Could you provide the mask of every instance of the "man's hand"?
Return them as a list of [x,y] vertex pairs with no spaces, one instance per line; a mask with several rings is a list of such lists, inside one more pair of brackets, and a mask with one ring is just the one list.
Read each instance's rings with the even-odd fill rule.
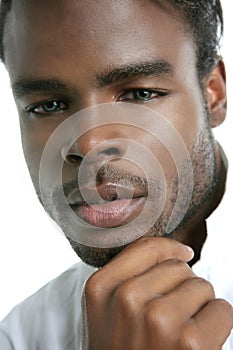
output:
[[88,336],[88,350],[95,350],[192,350],[219,350],[229,335],[233,325],[233,313],[231,305],[225,301],[215,299],[214,290],[210,283],[196,276],[186,262],[192,258],[192,252],[185,246],[174,240],[162,238],[141,238],[126,248],[109,263],[90,277],[86,284],[84,293]]

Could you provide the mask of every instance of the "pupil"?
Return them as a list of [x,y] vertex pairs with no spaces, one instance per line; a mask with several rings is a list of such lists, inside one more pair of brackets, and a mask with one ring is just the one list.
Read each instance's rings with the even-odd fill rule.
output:
[[135,97],[139,99],[146,99],[150,98],[151,94],[149,91],[144,90],[140,90],[134,95],[136,95]]
[[46,105],[46,109],[51,111],[52,110],[56,109],[58,107],[58,103],[54,101],[50,101],[52,102],[48,102]]

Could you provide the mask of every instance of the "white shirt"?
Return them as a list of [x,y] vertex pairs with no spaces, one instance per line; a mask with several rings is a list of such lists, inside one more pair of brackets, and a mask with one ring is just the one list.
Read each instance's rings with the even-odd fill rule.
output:
[[86,280],[95,270],[82,262],[75,265],[20,304],[16,306],[6,318],[0,323],[0,350],[77,350],[81,349],[81,297],[83,286]]

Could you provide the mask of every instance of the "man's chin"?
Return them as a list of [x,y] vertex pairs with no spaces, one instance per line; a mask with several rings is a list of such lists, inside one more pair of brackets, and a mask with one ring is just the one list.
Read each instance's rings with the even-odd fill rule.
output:
[[82,261],[89,265],[97,268],[101,268],[102,267],[112,260],[115,256],[123,250],[127,245],[117,247],[107,248],[99,248],[86,246],[75,241],[68,237],[67,238],[76,254],[79,256]]

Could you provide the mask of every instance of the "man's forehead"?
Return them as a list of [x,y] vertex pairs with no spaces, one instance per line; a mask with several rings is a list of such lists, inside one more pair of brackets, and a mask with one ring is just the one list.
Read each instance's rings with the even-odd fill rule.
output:
[[[8,34],[6,38],[6,55],[8,68],[13,67],[14,71],[18,71],[16,79],[30,77],[30,72],[37,72],[38,76],[52,75],[53,67],[56,71],[85,68],[90,71],[100,65],[101,70],[111,67],[124,65],[129,62],[137,62],[155,59],[164,59],[174,66],[179,55],[169,62],[169,58],[183,45],[184,52],[189,50],[192,45],[184,33],[182,23],[155,5],[155,1],[127,0],[122,1],[104,0],[95,1],[91,0],[80,1],[74,0],[44,0],[40,1],[32,0],[14,1],[14,6],[8,26]],[[70,67],[66,66],[68,62]],[[189,57],[188,51],[186,56]]]
[[[102,0],[59,0],[12,0],[12,8],[17,14],[22,16],[24,14],[25,19],[33,18],[33,20],[42,14],[45,22],[48,18],[50,13],[53,13],[56,17],[60,12],[62,15],[62,19],[65,20],[68,16],[71,20],[72,15],[76,16],[85,14],[87,16],[99,18],[103,20],[103,18],[108,17],[114,20],[113,14],[125,18],[129,17],[134,10],[134,15],[148,14],[148,21],[150,18],[149,13],[152,8],[169,13],[173,17],[175,13],[174,8],[169,1],[165,0]],[[107,25],[103,21],[102,25]],[[132,22],[133,18],[131,18]]]
[[151,2],[155,5],[157,4],[157,0],[123,0],[125,1],[119,0],[84,0],[86,1],[80,0],[39,0],[41,1],[33,0],[12,0],[12,8],[19,10],[19,9],[24,10],[31,10],[35,12],[41,9],[50,8],[54,10],[54,12],[61,10],[68,10],[70,9],[75,10],[77,7],[80,11],[83,8],[87,12],[93,8],[97,11],[101,8],[103,10],[111,7],[117,9],[117,8],[121,9],[127,7],[133,7],[140,6],[142,7]]

